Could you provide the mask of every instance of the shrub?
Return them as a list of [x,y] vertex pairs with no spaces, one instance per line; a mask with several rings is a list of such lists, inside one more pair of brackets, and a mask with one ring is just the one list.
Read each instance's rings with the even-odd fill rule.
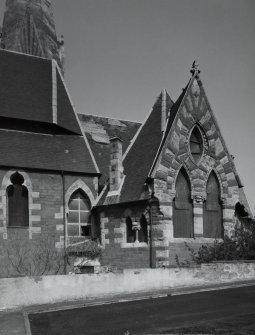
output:
[[8,241],[3,241],[1,252],[3,254],[5,262],[1,262],[1,273],[5,273],[4,277],[40,276],[54,274],[64,274],[64,254],[63,250],[56,250],[55,245],[56,241],[55,236],[47,235],[31,240],[24,241],[20,235],[14,233],[10,236]]
[[89,240],[84,241],[84,242],[69,246],[67,250],[69,255],[86,257],[87,258],[92,259],[92,260],[101,256],[102,250],[100,246],[96,241],[90,240]]
[[255,260],[255,225],[253,221],[249,222],[243,223],[238,227],[236,227],[235,231],[235,235],[233,238],[225,237],[223,241],[214,240],[213,245],[205,244],[200,247],[197,252],[186,243],[186,246],[191,254],[193,261],[198,264],[205,263],[209,263],[215,261],[243,260]]

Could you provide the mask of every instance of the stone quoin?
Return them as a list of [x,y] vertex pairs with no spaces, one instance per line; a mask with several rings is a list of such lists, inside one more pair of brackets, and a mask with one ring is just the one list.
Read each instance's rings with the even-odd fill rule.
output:
[[[64,40],[57,38],[50,0],[7,0],[1,36],[0,65],[0,105],[0,145],[1,149],[0,170],[0,277],[65,273],[72,270],[72,257],[68,258],[68,250],[72,250],[71,255],[79,256],[81,246],[92,240],[102,246],[101,265],[114,268],[151,268],[176,266],[176,256],[181,261],[190,258],[185,242],[195,249],[206,243],[213,243],[215,239],[222,240],[224,236],[233,237],[236,223],[244,216],[253,218],[233,159],[227,147],[204,89],[198,64],[194,62],[191,69],[191,77],[177,100],[173,101],[164,88],[143,123],[120,120],[86,114],[78,114],[75,110],[63,77],[64,69]],[[40,266],[35,259],[37,249],[55,257],[50,267],[45,258]]]

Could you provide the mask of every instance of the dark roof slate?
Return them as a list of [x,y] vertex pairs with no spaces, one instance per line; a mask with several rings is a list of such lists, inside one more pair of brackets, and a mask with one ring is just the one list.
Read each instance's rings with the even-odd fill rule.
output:
[[1,116],[12,118],[38,121],[52,123],[52,76],[51,61],[49,60],[39,58],[2,50],[0,50],[0,95],[1,107],[0,112]]
[[96,170],[83,137],[75,135],[54,135],[34,133],[0,129],[0,145],[1,149],[0,158],[0,165],[3,166],[25,168],[60,171],[79,173],[86,173],[97,174]]
[[105,117],[101,117],[92,115],[78,114],[81,124],[88,140],[92,151],[100,171],[102,175],[99,182],[102,186],[107,182],[109,173],[110,157],[110,144],[109,139],[116,136],[122,140],[123,152],[124,153],[135,135],[141,124],[136,122],[117,120]]
[[[0,50],[0,98],[1,104],[0,117],[3,121],[0,126],[0,145],[1,149],[0,158],[0,166],[31,168],[53,170],[61,170],[73,172],[98,174],[97,168],[93,161],[93,157],[84,137],[64,83],[57,66],[53,66],[52,61],[33,56],[8,51]],[[57,124],[53,123],[53,93],[55,89],[57,94]],[[52,71],[56,71],[56,82],[53,81],[54,76]]]
[[[17,119],[43,122],[53,124],[53,98],[52,61],[47,59],[4,50],[0,50],[0,99],[1,103],[0,116]],[[57,68],[55,68],[57,72],[57,124],[61,127],[73,132],[81,135],[81,131],[75,116],[73,108],[66,89],[64,86],[62,79]]]
[[170,131],[174,122],[176,116],[180,108],[186,94],[188,90],[188,88],[191,82],[191,80],[190,80],[176,101],[172,106],[169,114],[166,126],[166,130],[164,134],[164,136],[159,147],[159,149],[157,155],[155,158],[149,174],[148,176],[151,177],[151,172],[153,171],[153,167],[154,168],[161,151],[164,145]]
[[[163,132],[161,128],[162,112],[162,105],[163,93],[161,93],[153,107],[151,112],[141,128],[139,133],[129,150],[123,161],[125,179],[118,202],[127,202],[139,200],[143,191],[144,184],[147,179],[154,160],[162,140]],[[169,95],[166,92],[166,110],[168,114],[172,106],[172,101]]]
[[61,77],[58,71],[57,73],[57,124],[62,127],[78,134],[81,134],[81,130],[76,118],[75,112],[72,105]]

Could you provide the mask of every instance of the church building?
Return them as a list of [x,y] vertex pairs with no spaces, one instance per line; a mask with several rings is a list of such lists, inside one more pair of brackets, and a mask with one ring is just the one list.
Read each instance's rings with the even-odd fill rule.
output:
[[[144,122],[140,123],[95,116],[90,110],[83,114],[77,114],[64,80],[64,41],[57,38],[50,0],[7,0],[1,36],[0,65],[0,121],[0,265],[0,276],[20,275],[18,268],[10,268],[20,254],[23,245],[39,245],[43,241],[51,240],[50,248],[65,257],[71,245],[72,251],[91,240],[96,241],[102,247],[101,264],[120,268],[148,268],[176,266],[176,257],[182,262],[190,257],[186,244],[195,249],[206,243],[234,236],[236,222],[241,218],[237,209],[241,207],[246,216],[252,216],[234,162],[222,135],[203,86],[197,63],[193,62],[190,79],[177,100],[173,101],[166,90],[162,91]],[[21,241],[18,254],[15,245],[16,240]]]

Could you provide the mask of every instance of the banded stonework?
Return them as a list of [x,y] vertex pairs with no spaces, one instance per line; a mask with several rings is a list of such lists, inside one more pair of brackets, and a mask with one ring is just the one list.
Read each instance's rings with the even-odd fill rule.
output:
[[[191,197],[193,206],[194,228],[194,239],[199,242],[209,241],[204,236],[204,224],[203,219],[204,203],[207,197],[206,185],[209,177],[213,170],[218,180],[222,205],[224,234],[230,236],[232,235],[234,228],[234,223],[235,205],[238,201],[239,197],[239,188],[232,159],[227,149],[212,111],[200,80],[193,77],[189,84],[170,131],[168,134],[157,165],[154,171],[154,186],[155,196],[159,199],[160,207],[160,212],[163,214],[159,224],[163,237],[158,244],[165,248],[165,253],[166,265],[168,260],[168,251],[170,243],[176,243],[185,242],[185,238],[175,238],[173,231],[173,200],[176,195],[176,179],[182,167],[187,173],[191,186]],[[190,151],[190,137],[195,126],[202,133],[203,151],[199,160],[195,162]]]
[[0,206],[2,213],[0,217],[0,232],[5,240],[9,239],[8,238],[8,230],[7,213],[8,209],[7,198],[7,189],[11,184],[11,176],[18,172],[24,179],[23,185],[27,188],[28,192],[29,221],[28,224],[28,233],[29,239],[32,239],[33,234],[41,234],[41,203],[37,201],[39,201],[40,193],[34,191],[31,180],[29,176],[25,171],[19,169],[17,170],[11,170],[7,171],[3,177],[2,182],[0,193],[1,195],[1,199]]

